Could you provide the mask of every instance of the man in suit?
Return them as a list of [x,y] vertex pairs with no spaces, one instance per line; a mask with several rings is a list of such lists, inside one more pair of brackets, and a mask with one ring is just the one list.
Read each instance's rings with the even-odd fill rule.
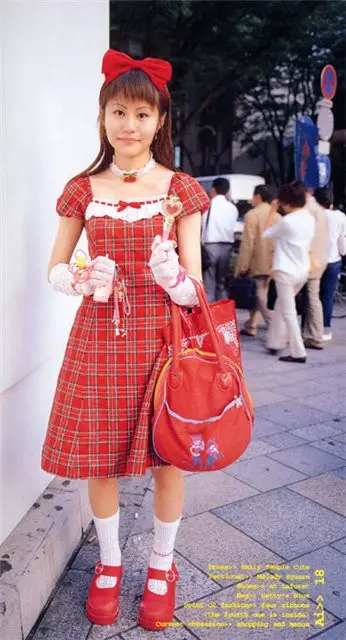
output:
[[[272,198],[268,188],[264,185],[260,185],[255,187],[252,200],[253,208],[245,215],[244,222],[244,228],[234,276],[249,275],[256,280],[256,308],[250,312],[249,318],[240,332],[242,335],[255,336],[257,333],[257,328],[262,316],[268,328],[272,311],[267,309],[267,301],[269,282],[274,249],[274,241],[270,238],[262,238],[262,233],[264,232],[270,209],[270,205]],[[276,216],[278,221],[281,217],[277,212]]]

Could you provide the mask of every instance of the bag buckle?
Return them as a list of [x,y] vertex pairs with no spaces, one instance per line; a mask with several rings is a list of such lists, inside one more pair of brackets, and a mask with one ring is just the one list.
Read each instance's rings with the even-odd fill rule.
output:
[[101,575],[103,573],[104,565],[99,561],[96,565],[95,570],[95,574],[97,575]]

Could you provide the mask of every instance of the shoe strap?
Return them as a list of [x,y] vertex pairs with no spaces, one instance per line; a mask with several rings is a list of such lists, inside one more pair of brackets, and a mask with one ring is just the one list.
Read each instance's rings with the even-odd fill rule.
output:
[[95,570],[95,574],[98,576],[103,575],[109,577],[116,577],[121,578],[122,574],[122,565],[114,566],[103,565],[100,561],[96,564]]
[[147,580],[151,579],[164,580],[170,583],[175,582],[179,576],[175,563],[172,563],[171,569],[167,570],[161,570],[150,567],[148,567],[148,571]]

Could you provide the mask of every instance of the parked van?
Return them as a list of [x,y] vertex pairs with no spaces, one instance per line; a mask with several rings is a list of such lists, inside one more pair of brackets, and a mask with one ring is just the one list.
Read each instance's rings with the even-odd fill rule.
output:
[[213,181],[218,177],[226,178],[230,183],[230,198],[236,205],[238,201],[246,201],[251,200],[255,186],[265,184],[264,178],[256,175],[236,174],[216,174],[218,175],[196,177],[196,180],[204,187],[208,194],[210,193]]
[[245,213],[251,208],[251,204],[249,202],[252,198],[255,186],[265,184],[265,181],[263,177],[254,175],[238,174],[216,174],[218,175],[196,177],[196,179],[206,191],[209,195],[211,190],[213,181],[218,177],[226,178],[230,183],[230,192],[229,199],[237,206],[239,213],[239,218],[235,230],[236,236],[236,240],[240,241],[240,236],[243,230],[244,225],[243,220]]

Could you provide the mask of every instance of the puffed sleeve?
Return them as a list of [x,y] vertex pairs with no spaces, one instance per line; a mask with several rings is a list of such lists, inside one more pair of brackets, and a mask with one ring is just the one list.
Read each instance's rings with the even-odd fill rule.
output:
[[90,191],[90,185],[87,179],[79,177],[71,180],[66,184],[62,193],[57,201],[56,210],[59,216],[73,217],[83,221],[85,220],[85,210],[92,198]]
[[210,201],[208,195],[198,182],[192,177],[184,173],[178,173],[175,175],[174,188],[175,194],[177,195],[183,204],[183,208],[181,213],[177,217],[178,220],[184,216],[194,214],[199,212],[203,214],[207,211],[210,205]]

